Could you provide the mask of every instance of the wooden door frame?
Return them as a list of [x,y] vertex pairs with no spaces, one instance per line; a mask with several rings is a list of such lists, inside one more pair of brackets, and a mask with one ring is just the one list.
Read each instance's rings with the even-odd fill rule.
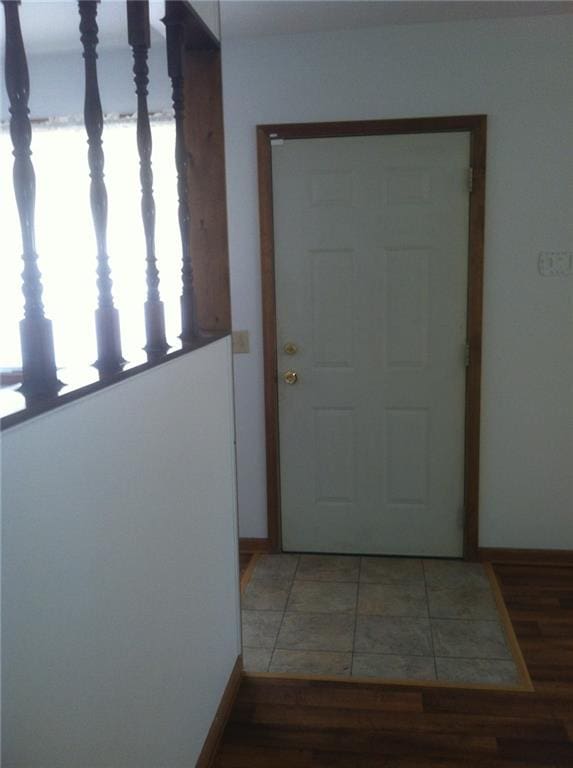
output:
[[276,309],[271,139],[302,139],[446,132],[468,132],[470,136],[470,164],[473,171],[473,182],[470,194],[468,260],[467,336],[469,347],[469,364],[466,370],[464,488],[465,510],[464,541],[464,559],[477,560],[479,540],[479,467],[483,284],[486,147],[487,118],[484,114],[454,116],[320,123],[257,125],[257,146],[263,322],[268,534],[271,552],[281,552],[281,512]]

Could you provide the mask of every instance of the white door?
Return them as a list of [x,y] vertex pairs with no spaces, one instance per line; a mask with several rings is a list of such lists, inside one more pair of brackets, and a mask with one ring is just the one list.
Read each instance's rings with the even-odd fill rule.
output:
[[[469,192],[468,181],[470,138],[468,132],[295,140],[272,146],[275,237],[280,451],[283,549],[293,551],[449,556],[461,556],[463,535],[465,367]],[[288,370],[296,373],[296,383],[284,380]]]

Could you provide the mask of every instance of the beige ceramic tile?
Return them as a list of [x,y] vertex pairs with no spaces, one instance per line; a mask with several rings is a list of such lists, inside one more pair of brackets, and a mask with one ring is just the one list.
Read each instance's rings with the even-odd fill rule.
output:
[[408,680],[424,680],[431,681],[436,679],[434,660],[432,656],[409,656],[355,653],[353,657],[353,665],[352,672],[353,676]]
[[358,614],[411,617],[428,617],[428,610],[425,589],[423,583],[414,582],[404,586],[387,584],[377,584],[361,583],[359,588],[358,609]]
[[362,557],[361,564],[360,582],[403,585],[416,584],[424,584],[424,575],[422,561],[418,559],[385,557]]
[[242,628],[243,646],[251,648],[273,648],[275,643],[283,616],[282,612],[266,611],[258,611],[244,610],[242,613]]
[[354,653],[372,653],[429,656],[433,654],[429,620],[420,618],[405,618],[358,615],[355,638]]
[[302,581],[294,580],[287,606],[287,610],[311,613],[352,613],[356,610],[357,592],[357,584],[328,582]]
[[243,667],[246,672],[267,672],[272,654],[272,649],[254,648],[243,647]]
[[519,682],[519,676],[515,665],[513,661],[482,659],[437,658],[436,662],[439,680],[451,682],[489,684],[505,684],[514,685]]
[[286,581],[283,577],[273,577],[269,576],[264,578],[251,579],[244,590],[242,597],[242,605],[243,609],[252,610],[265,610],[282,611],[285,609],[291,581]]
[[479,589],[490,589],[490,583],[484,567],[481,563],[472,563],[456,560],[433,560],[429,559],[423,561],[424,572],[427,586],[431,589],[443,589],[448,588],[471,587]]
[[493,595],[490,589],[460,586],[455,588],[439,589],[428,588],[428,599],[430,616],[436,618],[487,620],[494,621],[498,620],[498,612]]
[[315,555],[301,555],[299,565],[296,575],[296,579],[332,582],[358,582],[360,563],[360,558],[351,556]]
[[352,651],[355,620],[354,614],[324,614],[292,613],[286,612],[276,644],[277,648],[286,649],[336,651]]
[[293,579],[298,563],[299,557],[296,555],[286,554],[270,555],[266,554],[261,556],[257,562],[252,577],[253,579],[263,578],[268,576],[289,579]]
[[499,623],[491,621],[452,620],[444,619],[432,619],[431,622],[435,656],[440,657],[511,659],[511,654],[502,628]]
[[349,676],[351,672],[352,654],[348,653],[313,651],[281,650],[275,650],[271,662],[269,672],[311,675],[334,675]]

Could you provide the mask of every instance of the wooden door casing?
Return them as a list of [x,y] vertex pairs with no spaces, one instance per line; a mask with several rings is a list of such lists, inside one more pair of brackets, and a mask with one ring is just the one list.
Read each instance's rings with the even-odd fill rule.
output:
[[257,142],[263,318],[267,479],[267,500],[268,534],[272,551],[281,551],[279,438],[278,415],[276,302],[271,143],[271,139],[324,138],[339,136],[358,136],[461,131],[470,133],[470,162],[473,176],[469,214],[467,333],[469,359],[466,381],[464,482],[464,559],[477,559],[479,512],[479,454],[483,285],[486,146],[487,117],[483,115],[323,123],[261,125],[257,127]]

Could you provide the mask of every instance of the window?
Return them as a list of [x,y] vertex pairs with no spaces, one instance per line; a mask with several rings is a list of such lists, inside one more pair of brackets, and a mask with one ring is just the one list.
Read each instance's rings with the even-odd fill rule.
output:
[[[90,206],[86,132],[83,124],[61,120],[33,125],[32,152],[36,178],[36,245],[43,282],[46,317],[52,319],[57,365],[65,370],[60,377],[69,384],[97,358],[94,313],[97,301],[96,278],[96,246]],[[141,214],[141,195],[135,119],[107,117],[104,128],[105,178],[108,196],[108,246],[115,304],[119,309],[123,355],[130,362],[144,362],[145,330],[143,308],[146,299],[145,244]],[[177,186],[174,156],[175,130],[173,120],[154,115],[152,119],[154,191],[156,211],[156,253],[160,278],[160,290],[165,309],[167,339],[173,346],[181,329],[179,298],[181,290],[181,244],[177,215]],[[2,203],[2,278],[0,282],[0,322],[2,329],[0,368],[8,370],[21,367],[21,357],[18,320],[22,317],[23,299],[21,291],[22,249],[19,223],[12,182],[10,135],[5,129],[0,135],[0,199]]]

